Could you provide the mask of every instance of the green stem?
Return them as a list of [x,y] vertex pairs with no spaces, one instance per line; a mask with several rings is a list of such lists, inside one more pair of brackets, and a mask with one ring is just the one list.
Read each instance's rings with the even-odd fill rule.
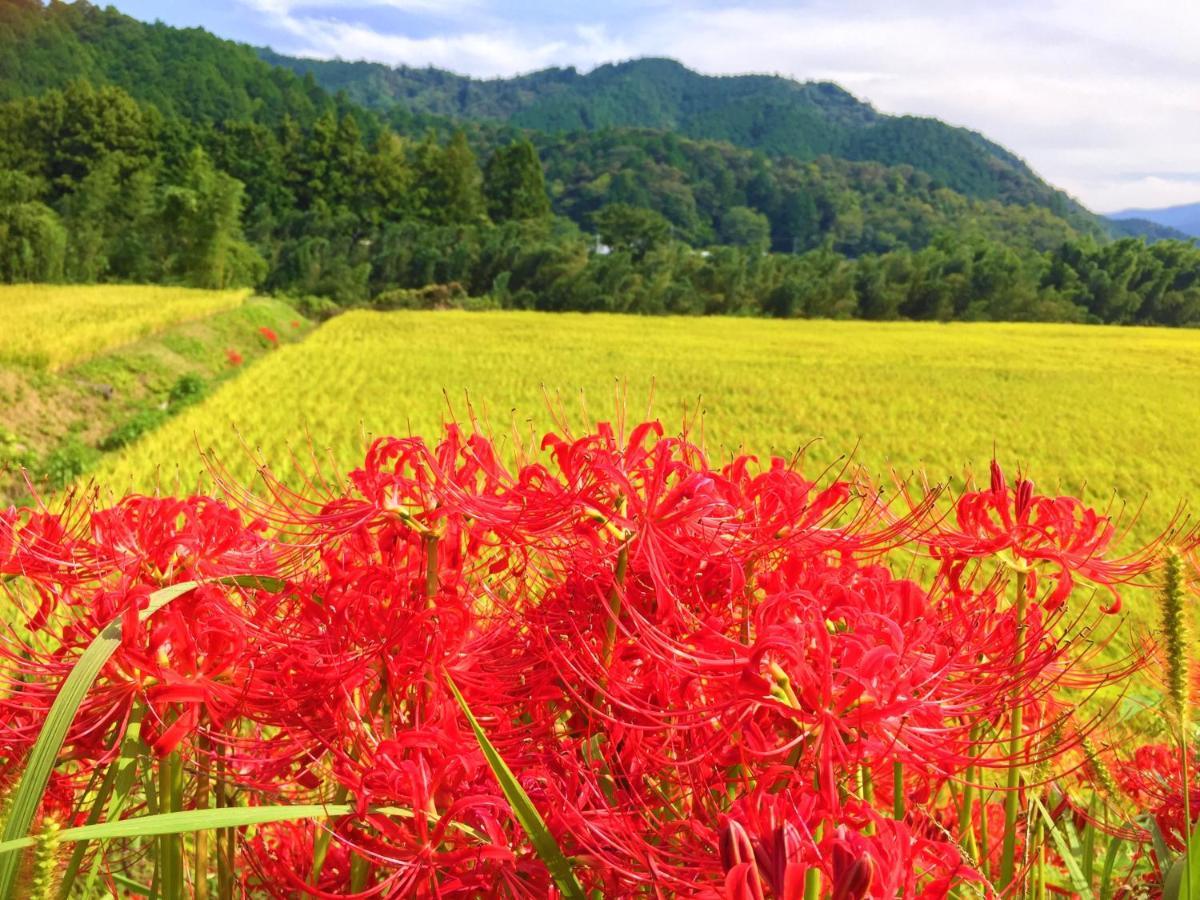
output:
[[[821,871],[817,868],[813,867],[808,869],[805,874],[804,895],[804,900],[819,900],[821,893]],[[813,840],[815,844],[819,844],[822,834],[823,826],[818,824],[813,833]]]
[[[113,761],[109,766],[95,796],[85,824],[92,825],[99,821],[115,784],[120,766],[118,761]],[[60,900],[67,900],[71,895],[80,868],[88,848],[88,842],[79,842],[73,851],[60,883],[58,896]]]
[[979,845],[981,870],[986,877],[990,868],[990,852],[989,833],[987,815],[987,797],[981,789],[979,799]]
[[[1013,694],[1013,706],[1010,719],[1008,749],[1009,759],[1006,784],[1005,813],[1005,829],[1003,838],[1000,879],[998,886],[1002,893],[1011,886],[1015,871],[1017,824],[1019,814],[1021,771],[1017,761],[1020,755],[1023,726],[1023,708],[1020,701],[1020,688],[1016,687]],[[1025,660],[1026,600],[1026,572],[1017,572],[1015,613],[1016,619],[1016,646],[1014,652],[1014,668],[1019,670]]]
[[[319,830],[314,840],[313,849],[313,857],[309,877],[309,884],[314,887],[319,884],[319,880],[333,835],[332,827],[324,827]],[[335,804],[345,804],[349,797],[349,789],[343,785],[338,788],[335,798]]]
[[356,853],[352,853],[350,860],[350,889],[352,893],[360,893],[366,888],[369,871],[369,863],[367,859],[361,856]]
[[438,552],[438,536],[432,532],[423,536],[423,545],[425,553],[425,596],[428,608],[433,608],[436,604],[436,598],[439,587]]
[[[233,900],[233,890],[234,830],[229,828],[218,830],[216,840],[217,892],[219,900]],[[219,742],[216,747],[217,759],[216,806],[221,809],[232,805],[232,795],[227,782],[227,773],[226,750],[224,743]]]
[[905,819],[905,803],[904,782],[903,763],[896,761],[893,764],[893,818],[898,821]]
[[1040,816],[1036,816],[1033,825],[1033,833],[1031,838],[1033,862],[1033,885],[1032,896],[1033,900],[1045,900],[1046,894],[1046,879],[1044,843],[1044,825]]
[[[194,859],[193,900],[209,900],[208,870],[209,856],[209,833],[205,831],[196,832],[194,843]],[[210,785],[207,754],[203,752],[197,756],[198,770],[196,781],[195,805],[197,809],[208,808]],[[207,749],[207,741],[202,736],[200,745],[203,751]]]
[[[161,897],[165,900],[184,900],[183,848],[182,837],[177,834],[160,835],[158,843],[160,877],[159,884]],[[182,766],[178,752],[173,752],[159,761],[158,790],[160,809],[165,813],[181,811],[182,807]]]
[[[959,839],[966,851],[970,854],[975,854],[976,848],[972,818],[975,790],[975,781],[978,776],[976,767],[972,763],[967,766],[963,793],[958,822]],[[979,737],[979,726],[974,724],[970,730],[970,745],[968,749],[968,757],[974,759],[975,750]]]
[[606,673],[611,664],[615,649],[617,628],[622,609],[624,586],[628,563],[628,544],[624,543],[619,551],[613,585],[609,594],[609,615],[605,628],[605,637],[602,656],[602,660]]

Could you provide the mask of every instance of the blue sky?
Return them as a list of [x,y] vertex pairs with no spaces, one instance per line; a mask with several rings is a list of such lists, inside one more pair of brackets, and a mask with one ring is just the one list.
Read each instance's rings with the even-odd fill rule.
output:
[[528,0],[206,0],[200,3],[159,0],[112,0],[120,10],[143,20],[202,26],[222,36],[300,55],[436,66],[483,77],[511,75],[553,65],[573,65],[585,70],[604,62],[646,55],[670,56],[706,73],[774,72],[798,79],[832,79],[885,112],[933,115],[980,131],[1023,156],[1045,177],[1099,211],[1200,201],[1200,7],[1195,0],[806,0],[744,3],[709,0],[532,3]]

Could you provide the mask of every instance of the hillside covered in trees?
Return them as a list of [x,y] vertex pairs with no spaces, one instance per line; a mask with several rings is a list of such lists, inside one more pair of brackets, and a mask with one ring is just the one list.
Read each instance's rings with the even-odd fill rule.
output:
[[[888,318],[1028,319],[1183,324],[1200,322],[1200,251],[1183,242],[1111,241],[1097,218],[1039,180],[1016,157],[980,137],[935,121],[884,118],[833,85],[803,85],[777,78],[709,79],[662,60],[606,67],[586,77],[561,69],[507,82],[464,82],[442,73],[334,63],[299,73],[205,32],[147,24],[82,3],[0,0],[0,280],[159,281],[218,287],[243,283],[299,298],[307,310],[327,314],[352,303],[388,307],[453,303],[558,309]],[[733,109],[758,110],[767,122],[802,124],[769,140],[757,127],[741,132]],[[558,108],[609,110],[584,122],[546,111]],[[372,95],[355,75],[364,71],[379,82]]]
[[1043,205],[1060,215],[1087,217],[1086,212],[1062,193],[1045,184],[1016,156],[973,132],[927,118],[884,116],[832,82],[801,83],[778,76],[753,75],[718,77],[701,75],[670,59],[640,59],[602,66],[584,75],[571,68],[550,69],[510,79],[478,80],[431,68],[389,67],[375,63],[297,59],[261,50],[264,59],[302,74],[311,74],[319,84],[383,113],[396,107],[464,119],[496,121],[551,134],[624,128],[649,128],[703,140],[715,140],[805,161],[825,156],[920,168],[942,185],[970,197]]

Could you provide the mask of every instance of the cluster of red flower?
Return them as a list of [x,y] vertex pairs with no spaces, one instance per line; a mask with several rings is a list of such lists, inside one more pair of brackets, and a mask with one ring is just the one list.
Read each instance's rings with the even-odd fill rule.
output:
[[[1037,496],[1028,480],[1010,484],[994,466],[990,486],[943,504],[931,494],[894,500],[855,478],[819,486],[781,459],[763,467],[746,457],[714,469],[697,446],[646,423],[625,436],[606,426],[582,438],[547,436],[541,462],[506,468],[490,440],[452,428],[435,448],[416,438],[378,440],[343,488],[309,481],[300,493],[269,477],[265,496],[226,484],[225,500],[130,497],[107,509],[76,502],[61,513],[16,508],[0,516],[0,577],[20,623],[0,647],[0,788],[15,783],[65,675],[103,626],[120,621],[123,639],[72,722],[41,813],[69,823],[130,735],[157,759],[178,758],[188,778],[182,805],[350,802],[358,812],[333,821],[263,824],[238,842],[240,889],[252,895],[553,896],[565,891],[517,816],[456,696],[457,691],[536,808],[586,894],[754,898],[943,896],[957,884],[976,894],[1018,890],[1036,865],[1056,865],[1056,844],[1036,837],[1025,807],[1040,797],[1053,817],[1096,816],[1096,803],[1120,807],[1122,791],[1155,811],[1175,850],[1187,836],[1179,755],[1144,746],[1110,794],[1096,787],[1098,767],[1122,764],[1097,732],[1096,688],[1128,677],[1146,657],[1103,665],[1104,641],[1075,585],[1100,585],[1115,602],[1122,585],[1151,578],[1161,547],[1115,557],[1112,524],[1074,499]],[[191,579],[202,584],[140,623],[138,613],[153,590]],[[106,852],[103,872],[137,864],[137,855]],[[1126,819],[1125,836],[1147,837]],[[1144,854],[1160,873],[1169,861]]]

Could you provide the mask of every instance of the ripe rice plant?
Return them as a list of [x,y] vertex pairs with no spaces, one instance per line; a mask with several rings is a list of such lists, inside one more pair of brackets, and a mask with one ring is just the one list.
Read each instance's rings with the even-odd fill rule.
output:
[[506,455],[513,424],[524,438],[552,426],[545,396],[560,397],[567,416],[580,424],[612,410],[614,391],[626,384],[629,407],[674,417],[701,410],[693,431],[714,458],[727,459],[739,452],[789,456],[802,446],[814,472],[851,454],[882,481],[893,467],[903,476],[926,470],[934,480],[960,479],[966,469],[984,474],[994,453],[1018,462],[1036,462],[1042,486],[1080,495],[1102,508],[1142,510],[1133,533],[1147,540],[1170,520],[1180,499],[1194,496],[1200,432],[1192,385],[1200,382],[1200,332],[1184,330],[1021,324],[953,324],[701,319],[535,313],[351,312],[327,323],[301,345],[283,349],[102,468],[101,482],[119,488],[173,487],[177,470],[185,490],[194,488],[201,471],[195,445],[213,448],[241,479],[251,478],[257,466],[244,447],[260,451],[277,472],[289,468],[289,447],[305,452],[306,435],[342,469],[355,465],[371,435],[436,432],[451,413],[464,422],[474,413],[492,429]]
[[0,331],[0,362],[59,369],[183,321],[200,318],[240,305],[249,294],[249,290],[213,291],[141,285],[72,286],[41,284],[0,285],[0,319],[5,325]]
[[[0,895],[39,896],[130,892],[160,897],[689,897],[731,900],[927,897],[1195,897],[1200,889],[1200,793],[1188,789],[1196,760],[1189,680],[1179,655],[1197,575],[1197,535],[1177,529],[1135,548],[1116,549],[1114,522],[1071,496],[1046,495],[992,463],[987,481],[955,494],[918,484],[883,492],[868,477],[807,476],[796,458],[709,460],[698,445],[651,422],[628,427],[621,421],[578,435],[560,427],[512,467],[485,434],[450,426],[442,440],[380,438],[352,473],[243,487],[212,461],[221,497],[127,497],[103,508],[78,495],[57,512],[17,508],[0,516],[0,572],[8,602],[27,626],[0,643],[0,778],[8,812],[0,849]],[[1103,691],[1143,691],[1159,650],[1148,646],[1115,664],[1101,657],[1127,589],[1162,584],[1167,678],[1162,740],[1146,740],[1121,705],[1096,702]]]

